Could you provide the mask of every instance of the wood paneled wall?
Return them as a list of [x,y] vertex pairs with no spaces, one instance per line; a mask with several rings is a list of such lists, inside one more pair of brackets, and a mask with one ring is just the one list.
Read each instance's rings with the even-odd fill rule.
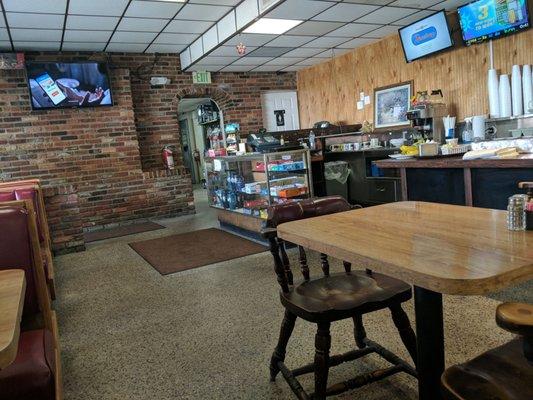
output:
[[[301,128],[309,128],[315,121],[328,120],[332,122],[355,123],[366,120],[373,121],[373,105],[366,105],[363,110],[356,110],[356,103],[362,90],[373,98],[373,89],[379,87],[410,80],[414,81],[414,92],[421,90],[442,89],[445,103],[448,103],[451,115],[455,115],[461,120],[466,116],[488,113],[488,102],[486,84],[489,61],[489,43],[465,47],[462,43],[456,15],[452,13],[450,20],[456,45],[452,50],[408,64],[406,63],[398,34],[392,35],[377,42],[357,49],[323,63],[299,71],[297,75],[300,122]],[[494,59],[494,66],[501,73],[510,73],[513,64],[533,64],[533,28],[521,33],[493,41]],[[530,19],[533,15],[533,1],[530,1]]]

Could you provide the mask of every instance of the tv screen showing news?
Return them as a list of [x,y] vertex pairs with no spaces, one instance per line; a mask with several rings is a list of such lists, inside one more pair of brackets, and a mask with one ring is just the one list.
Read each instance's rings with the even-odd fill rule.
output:
[[91,62],[69,63],[41,63],[33,62],[26,65],[27,76],[31,99],[32,108],[36,110],[43,109],[86,107],[113,106],[108,71],[106,63]]
[[458,8],[459,19],[464,43],[468,45],[481,42],[490,39],[494,39],[520,31],[529,28],[530,24],[528,13],[528,9],[527,0],[479,0]]
[[399,29],[400,38],[407,63],[449,48],[453,46],[453,41],[451,37],[447,20],[446,15],[444,11],[440,11],[411,24]]

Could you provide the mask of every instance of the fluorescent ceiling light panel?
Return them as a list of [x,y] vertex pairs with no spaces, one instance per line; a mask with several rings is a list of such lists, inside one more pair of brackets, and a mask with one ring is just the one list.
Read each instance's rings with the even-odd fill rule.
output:
[[262,18],[243,31],[246,33],[271,34],[282,34],[295,27],[303,22],[302,20],[272,19],[274,18]]

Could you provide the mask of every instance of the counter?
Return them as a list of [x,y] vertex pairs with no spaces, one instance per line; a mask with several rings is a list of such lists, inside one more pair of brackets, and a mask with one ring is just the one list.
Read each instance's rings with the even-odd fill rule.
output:
[[311,161],[309,149],[294,150],[261,154],[253,153],[237,156],[225,156],[206,158],[207,189],[209,205],[217,209],[218,219],[221,226],[258,239],[268,207],[272,205],[296,201],[313,196]]
[[527,154],[515,159],[505,159],[463,160],[461,156],[404,160],[402,161],[392,159],[375,161],[376,166],[383,169],[391,169],[398,170],[401,180],[401,200],[425,201],[500,209],[506,209],[508,197],[519,192],[518,183],[522,181],[533,181],[533,154]]

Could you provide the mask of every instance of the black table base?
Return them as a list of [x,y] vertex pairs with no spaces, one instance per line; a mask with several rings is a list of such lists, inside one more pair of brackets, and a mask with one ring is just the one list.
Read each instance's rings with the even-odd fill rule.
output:
[[415,285],[414,290],[417,343],[418,358],[417,367],[419,387],[419,400],[437,400],[442,398],[440,387],[440,379],[445,367],[444,348],[443,312],[442,301],[442,294],[416,286]]

